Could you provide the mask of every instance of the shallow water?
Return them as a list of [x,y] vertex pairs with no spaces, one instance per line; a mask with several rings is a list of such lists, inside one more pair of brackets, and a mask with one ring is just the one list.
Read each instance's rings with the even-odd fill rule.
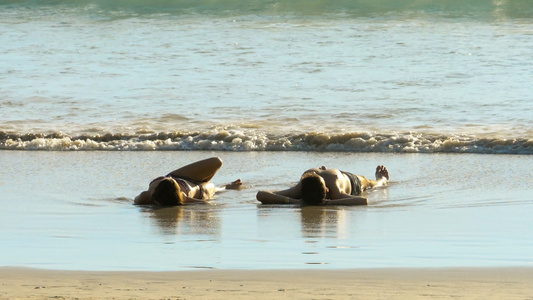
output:
[[[532,164],[532,156],[429,154],[372,154],[280,152],[49,152],[1,151],[0,188],[3,208],[0,213],[1,265],[61,269],[102,270],[178,270],[202,268],[233,269],[284,269],[479,266],[530,266],[533,260],[533,224],[530,217],[533,211],[532,180],[526,176]],[[391,170],[392,180],[389,186],[366,193],[371,205],[367,207],[310,207],[261,205],[254,199],[258,189],[281,189],[296,181],[302,170],[324,164],[372,177],[376,164],[384,164]],[[146,187],[150,179],[191,161],[215,155],[222,157],[225,163],[213,181],[219,185],[241,177],[246,184],[245,190],[221,192],[211,204],[160,209],[132,206],[132,198]]]

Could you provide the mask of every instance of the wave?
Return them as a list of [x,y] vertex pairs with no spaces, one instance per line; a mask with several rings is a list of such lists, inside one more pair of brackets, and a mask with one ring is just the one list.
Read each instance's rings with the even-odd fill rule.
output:
[[194,13],[219,15],[236,14],[291,14],[304,15],[341,14],[345,16],[371,16],[377,14],[388,14],[398,12],[415,12],[443,14],[450,17],[457,16],[467,17],[478,16],[503,16],[511,18],[523,18],[527,19],[533,17],[533,1],[527,0],[381,0],[377,1],[373,0],[115,0],[111,1],[107,0],[3,0],[0,6],[25,7],[33,8],[54,7],[78,8],[85,12],[118,12],[140,14],[187,14]]
[[20,133],[0,132],[0,150],[37,150],[60,151],[151,151],[174,150],[259,151],[305,151],[328,152],[373,152],[396,153],[472,153],[495,154],[533,154],[533,139],[527,138],[515,138],[511,139],[478,137],[474,135],[431,134],[411,132],[395,133],[378,133],[358,132],[335,134],[315,132],[288,134],[262,133],[254,131],[230,130],[214,130],[204,132],[168,132],[132,134],[124,133],[88,134],[70,135],[57,132],[49,134],[39,133]]

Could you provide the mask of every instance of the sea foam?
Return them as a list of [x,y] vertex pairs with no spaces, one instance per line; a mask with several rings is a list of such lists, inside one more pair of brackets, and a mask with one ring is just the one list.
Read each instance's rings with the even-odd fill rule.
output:
[[358,132],[336,134],[332,133],[314,132],[287,134],[278,134],[253,131],[229,130],[215,130],[208,132],[166,132],[137,134],[113,133],[90,135],[86,134],[74,136],[59,133],[47,134],[17,134],[4,132],[0,132],[0,149],[7,150],[98,151],[115,151],[194,150],[253,151],[304,151],[327,152],[368,152],[403,153],[475,153],[498,154],[533,154],[533,140],[526,138],[496,138],[478,137],[474,135],[440,134],[432,134],[412,132],[380,133]]

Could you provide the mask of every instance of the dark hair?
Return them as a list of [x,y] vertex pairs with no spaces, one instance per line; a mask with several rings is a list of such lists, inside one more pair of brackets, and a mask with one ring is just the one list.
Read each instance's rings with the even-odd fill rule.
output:
[[183,201],[180,188],[178,184],[173,180],[169,178],[163,178],[158,184],[155,188],[152,194],[151,199],[153,203],[163,206],[174,206],[183,205]]
[[310,172],[303,175],[301,179],[301,186],[302,190],[301,192],[302,196],[302,200],[305,204],[312,205],[321,205],[325,203],[327,190],[325,184],[323,180],[320,176],[315,173]]

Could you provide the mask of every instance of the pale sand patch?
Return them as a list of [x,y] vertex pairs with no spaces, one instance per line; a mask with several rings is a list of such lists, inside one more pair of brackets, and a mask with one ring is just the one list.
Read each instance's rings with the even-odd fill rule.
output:
[[315,271],[303,270],[250,271],[218,270],[173,272],[112,272],[56,271],[5,267],[0,269],[0,299],[193,299],[448,299],[533,299],[533,268],[461,268],[439,269],[380,269]]

